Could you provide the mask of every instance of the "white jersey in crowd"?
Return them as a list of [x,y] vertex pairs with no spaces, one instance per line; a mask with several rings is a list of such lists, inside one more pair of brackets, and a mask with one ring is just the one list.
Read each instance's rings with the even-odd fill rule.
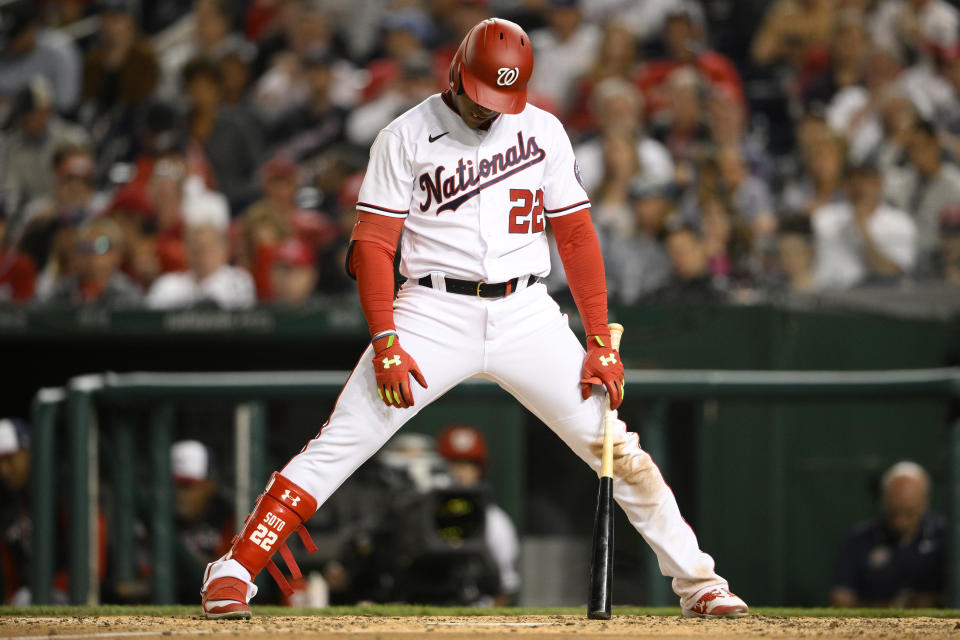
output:
[[401,274],[414,280],[429,275],[444,275],[461,279],[499,283],[524,275],[545,276],[551,269],[544,219],[572,213],[591,206],[579,178],[572,147],[560,122],[552,115],[530,104],[519,114],[500,114],[485,131],[468,127],[442,94],[436,94],[397,118],[380,132],[371,149],[369,165],[358,198],[357,210],[406,219],[401,242]]

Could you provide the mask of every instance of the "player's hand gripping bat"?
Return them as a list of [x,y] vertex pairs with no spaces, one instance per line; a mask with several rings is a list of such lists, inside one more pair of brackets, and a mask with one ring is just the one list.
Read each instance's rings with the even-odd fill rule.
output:
[[[604,427],[600,477],[592,551],[587,614],[589,618],[606,620],[611,617],[613,554],[613,500],[612,495],[613,473],[613,433],[617,414],[611,410],[608,396],[606,410],[604,416]],[[608,327],[610,331],[612,347],[618,352],[622,334],[624,329],[622,325],[612,322]]]

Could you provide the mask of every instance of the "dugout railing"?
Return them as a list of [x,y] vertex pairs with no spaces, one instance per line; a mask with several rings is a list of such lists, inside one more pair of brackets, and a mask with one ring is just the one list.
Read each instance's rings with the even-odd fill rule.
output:
[[[74,604],[94,604],[98,601],[100,552],[98,541],[100,494],[98,467],[98,416],[106,409],[126,406],[149,407],[148,437],[153,484],[151,511],[152,594],[156,604],[173,603],[173,503],[169,454],[174,432],[174,410],[178,405],[201,399],[229,403],[235,407],[236,513],[240,521],[268,476],[264,456],[268,401],[336,394],[349,372],[280,372],[272,373],[142,373],[89,375],[73,378],[65,388],[42,388],[35,396],[32,411],[33,427],[31,501],[33,514],[31,584],[34,604],[51,603],[56,553],[57,475],[55,449],[59,423],[66,424],[69,521],[68,549],[69,599]],[[628,370],[629,396],[653,399],[706,399],[739,398],[759,401],[841,399],[947,399],[960,397],[960,367],[877,371],[804,371]],[[126,417],[114,421],[111,455],[121,463],[113,465],[113,513],[111,555],[115,579],[131,579],[134,572],[135,431],[145,427]],[[949,429],[950,607],[960,607],[960,419]],[[667,460],[665,424],[652,418],[644,426],[644,447],[657,460]],[[674,604],[666,583],[653,563],[647,572],[647,601],[652,605]],[[482,380],[468,380],[450,393],[454,396],[485,397],[503,393],[495,384]]]

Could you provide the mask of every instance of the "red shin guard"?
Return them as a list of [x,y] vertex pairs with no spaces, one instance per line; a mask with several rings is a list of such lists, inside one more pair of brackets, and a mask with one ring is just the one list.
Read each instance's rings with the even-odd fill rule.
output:
[[279,550],[295,580],[303,576],[284,541],[296,530],[309,554],[315,553],[316,548],[302,524],[313,515],[317,508],[316,500],[302,489],[279,473],[274,472],[263,493],[259,497],[253,511],[248,517],[240,534],[233,539],[231,549],[227,557],[234,559],[249,571],[252,580],[265,566],[286,595],[292,592],[288,582],[270,557]]

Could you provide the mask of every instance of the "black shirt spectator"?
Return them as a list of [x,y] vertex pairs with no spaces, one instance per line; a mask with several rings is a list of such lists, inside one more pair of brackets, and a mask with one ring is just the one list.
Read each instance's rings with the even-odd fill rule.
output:
[[837,564],[834,585],[855,592],[861,605],[880,605],[901,602],[907,603],[918,594],[942,594],[945,587],[945,571],[946,523],[943,517],[928,511],[923,516],[917,533],[913,539],[904,543],[887,527],[882,518],[878,517],[857,526],[846,539]]
[[873,607],[928,607],[944,605],[946,581],[946,523],[944,518],[929,511],[929,478],[923,468],[912,462],[903,461],[893,466],[885,473],[881,482],[882,494],[881,515],[854,528],[844,544],[837,561],[831,604],[840,607],[868,606]]

